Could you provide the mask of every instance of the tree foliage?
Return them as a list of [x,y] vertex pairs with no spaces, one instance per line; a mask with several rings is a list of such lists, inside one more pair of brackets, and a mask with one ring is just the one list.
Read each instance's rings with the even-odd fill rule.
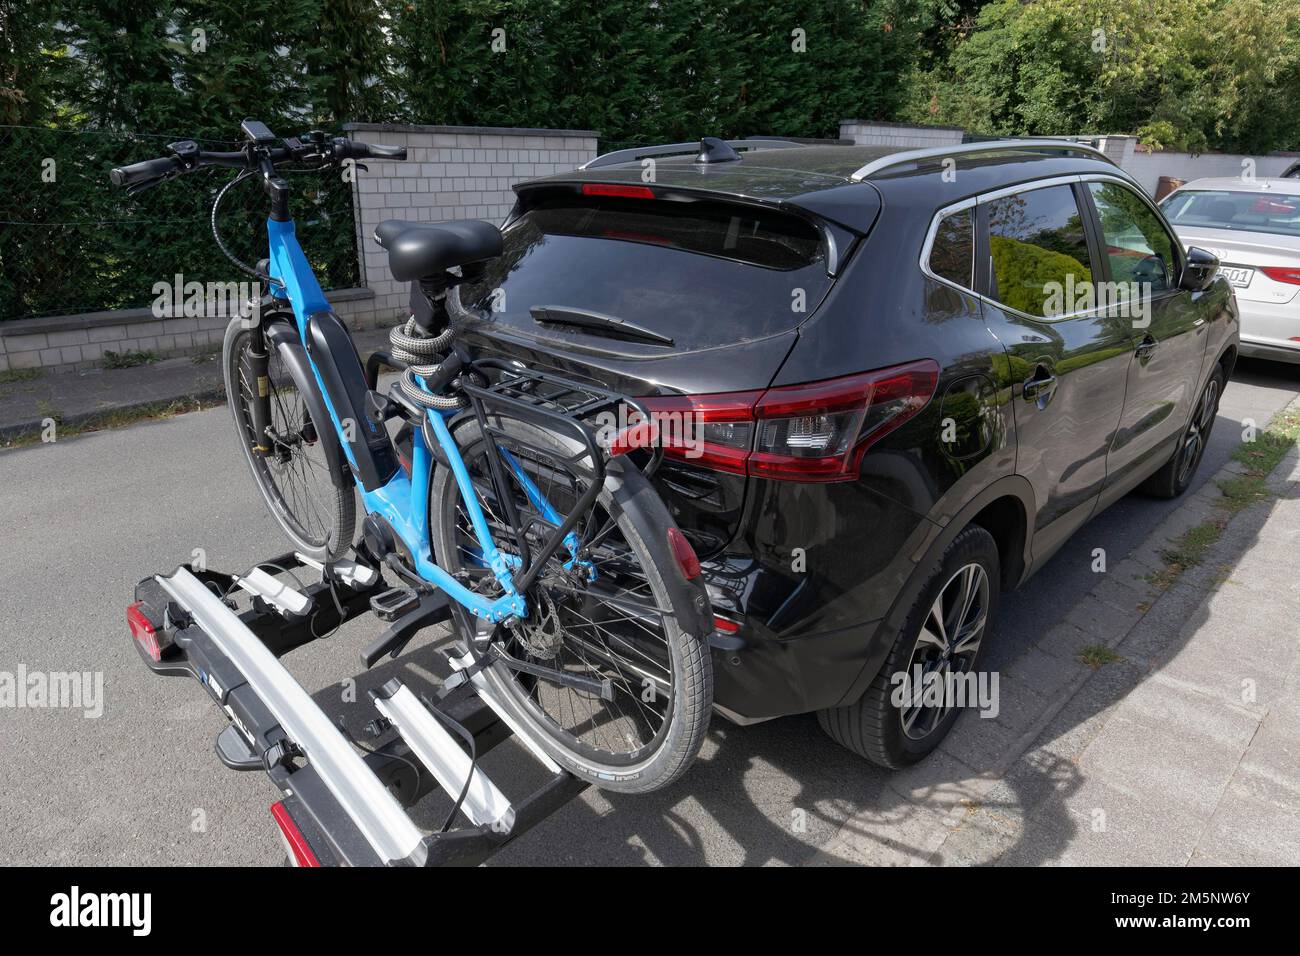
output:
[[957,124],[985,134],[1028,134],[1129,133],[1154,148],[1259,152],[1300,146],[1300,112],[1293,107],[1300,94],[1300,3],[1269,0],[995,0],[982,8],[968,36],[956,40],[943,60],[911,77],[907,116]]

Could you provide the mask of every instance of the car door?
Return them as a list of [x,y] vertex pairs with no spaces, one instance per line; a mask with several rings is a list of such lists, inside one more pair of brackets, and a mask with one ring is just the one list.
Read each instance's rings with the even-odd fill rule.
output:
[[1208,326],[1192,293],[1178,287],[1182,259],[1179,244],[1149,201],[1130,186],[1112,179],[1086,182],[1086,193],[1104,252],[1102,266],[1108,319],[1127,329],[1135,344],[1126,372],[1125,400],[1119,426],[1108,456],[1105,498],[1109,501],[1136,485],[1170,456],[1190,416],[1205,359]]
[[991,194],[978,200],[980,276],[987,324],[1008,353],[1003,384],[1012,404],[1017,438],[1016,471],[1032,484],[1036,500],[1033,555],[1036,564],[1046,559],[1092,512],[1105,481],[1107,456],[1123,407],[1125,377],[1133,346],[1128,330],[1090,304],[1089,293],[1101,258],[1080,184],[1072,181],[1049,181]]

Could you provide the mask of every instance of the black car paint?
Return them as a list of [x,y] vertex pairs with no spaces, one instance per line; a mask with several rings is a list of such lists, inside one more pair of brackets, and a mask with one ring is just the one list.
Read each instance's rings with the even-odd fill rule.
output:
[[[1074,155],[1003,152],[961,158],[955,178],[937,163],[888,169],[861,183],[848,180],[852,169],[890,151],[846,146],[758,151],[719,167],[696,167],[688,160],[658,162],[656,184],[666,190],[705,190],[742,201],[771,203],[833,221],[840,254],[836,280],[818,307],[793,331],[728,347],[675,353],[586,338],[580,333],[522,334],[481,317],[465,329],[472,345],[637,394],[726,392],[811,382],[930,357],[942,370],[934,398],[919,415],[869,449],[855,482],[809,483],[746,478],[668,462],[655,480],[674,517],[701,553],[715,611],[742,623],[743,650],[715,651],[715,701],[733,719],[755,720],[851,703],[876,675],[910,606],[947,545],[972,520],[980,519],[1000,543],[1005,588],[1019,585],[1097,511],[1136,485],[1168,458],[1214,363],[1235,357],[1236,308],[1225,280],[1200,293],[1177,291],[1153,311],[1152,335],[1176,329],[1177,347],[1140,368],[1134,352],[1142,337],[1086,317],[1035,323],[976,294],[938,281],[920,270],[919,257],[936,210],[980,194],[1048,179],[1103,174],[1139,187],[1107,161]],[[564,173],[517,187],[523,204],[531,191],[584,182],[640,183],[641,165]],[[1060,369],[1068,368],[1050,402],[1041,408],[1023,398],[1024,368]],[[945,416],[965,413],[971,439],[958,450],[939,440]],[[1174,392],[1179,396],[1162,416],[1158,411]],[[1108,470],[1110,453],[1125,464]],[[1130,391],[1142,406],[1125,406]]]

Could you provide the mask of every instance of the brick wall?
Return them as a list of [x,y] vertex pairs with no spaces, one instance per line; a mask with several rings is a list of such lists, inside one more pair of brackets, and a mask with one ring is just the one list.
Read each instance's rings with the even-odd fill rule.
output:
[[344,128],[355,141],[407,147],[406,162],[368,162],[368,171],[359,174],[354,185],[358,225],[358,245],[363,283],[375,293],[368,309],[358,313],[357,322],[386,326],[406,313],[408,285],[394,281],[387,271],[386,254],[372,239],[376,224],[394,218],[428,222],[475,217],[499,223],[507,214],[515,201],[511,186],[521,180],[575,168],[596,156],[597,134],[591,131],[361,124],[349,124]]
[[[0,372],[36,368],[56,372],[75,371],[101,364],[106,350],[122,354],[135,351],[153,352],[161,357],[197,353],[220,347],[230,318],[222,313],[197,317],[155,317],[149,307],[74,315],[33,318],[0,323]],[[351,327],[365,327],[357,324],[357,316],[371,315],[373,296],[369,289],[347,289],[326,293],[336,311]]]
[[901,148],[920,148],[961,144],[965,130],[960,127],[913,125],[849,119],[840,122],[840,138],[852,141],[856,145],[871,145],[894,146]]
[[1296,153],[1282,153],[1250,156],[1242,154],[1214,153],[1193,154],[1173,151],[1148,152],[1138,148],[1136,139],[1131,136],[1106,136],[1100,146],[1106,154],[1139,182],[1149,193],[1155,194],[1160,176],[1166,176],[1187,181],[1211,177],[1240,177],[1249,169],[1255,178],[1264,178],[1279,175],[1298,158]]

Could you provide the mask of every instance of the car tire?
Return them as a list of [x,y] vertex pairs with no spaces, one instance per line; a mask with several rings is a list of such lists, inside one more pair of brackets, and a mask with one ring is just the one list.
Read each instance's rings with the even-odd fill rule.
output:
[[[936,654],[934,616],[936,606],[941,612],[952,596],[949,589],[965,574],[982,575],[983,590],[979,592],[979,580],[973,582],[979,594],[981,621],[977,646],[960,668],[961,672],[978,672],[997,613],[999,601],[1000,561],[996,543],[986,528],[971,524],[950,543],[918,595],[903,624],[885,662],[861,698],[850,705],[818,711],[819,726],[837,743],[882,767],[899,769],[921,760],[939,745],[959,716],[961,708],[951,707],[944,712],[915,714],[916,708],[897,705],[898,673],[915,673],[919,653]],[[933,726],[925,726],[921,717],[933,717]],[[904,726],[910,714],[913,721],[908,732]],[[950,647],[948,662],[958,660]],[[959,618],[956,636],[962,633],[962,622]]]
[[1140,487],[1142,491],[1155,497],[1170,499],[1180,496],[1190,485],[1200,465],[1216,417],[1225,379],[1222,367],[1216,366],[1195,405],[1189,421],[1171,458]]

